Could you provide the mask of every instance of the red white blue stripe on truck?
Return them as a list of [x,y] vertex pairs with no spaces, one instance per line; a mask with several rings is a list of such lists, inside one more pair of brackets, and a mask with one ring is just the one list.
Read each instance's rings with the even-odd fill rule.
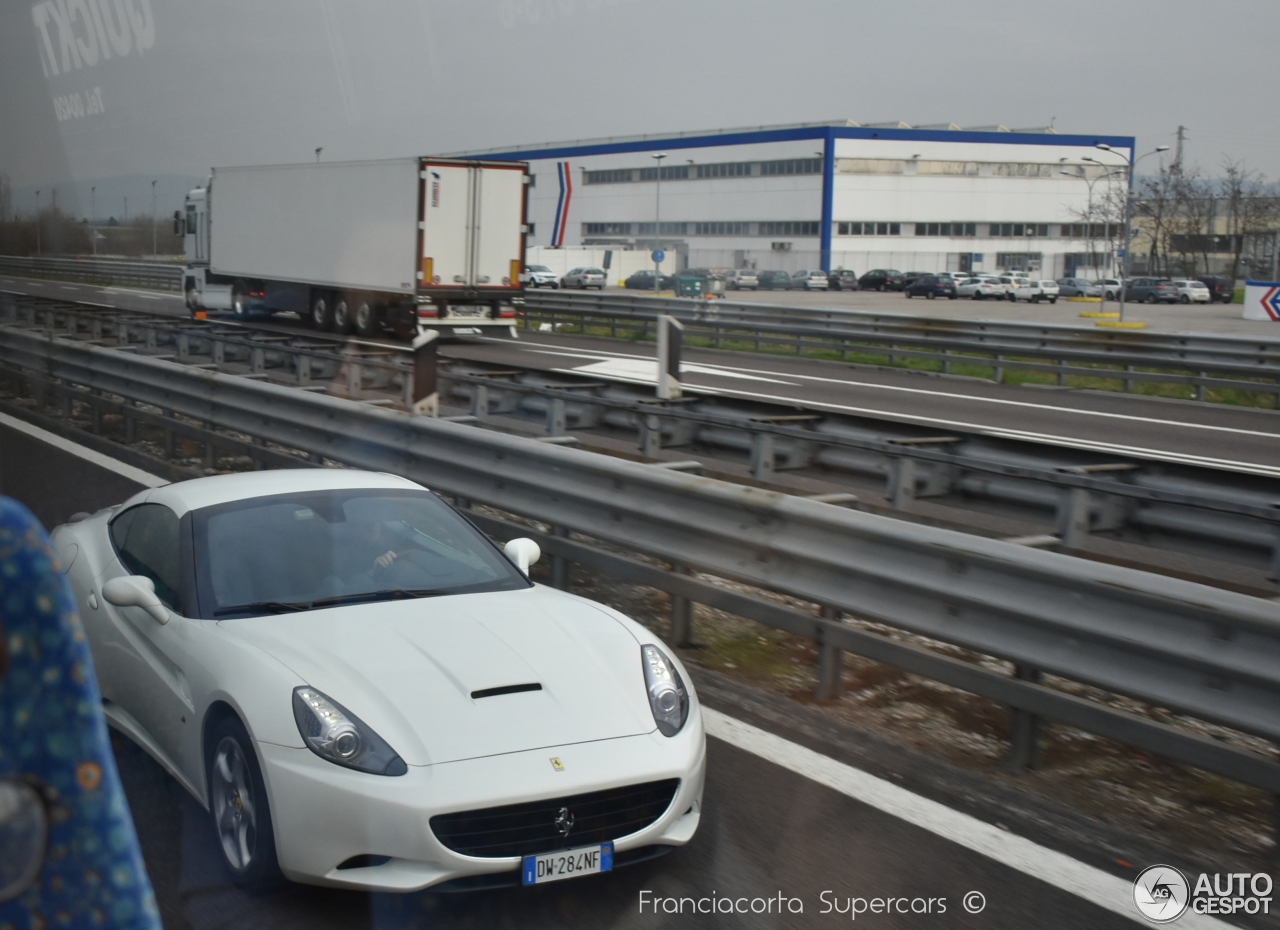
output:
[[557,162],[557,170],[559,182],[559,194],[552,233],[551,248],[563,247],[572,192],[571,171],[569,161]]

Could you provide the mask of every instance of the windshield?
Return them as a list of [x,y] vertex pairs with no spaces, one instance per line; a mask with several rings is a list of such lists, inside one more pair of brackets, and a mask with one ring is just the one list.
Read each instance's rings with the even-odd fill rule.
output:
[[359,489],[312,492],[256,498],[199,510],[193,516],[196,581],[200,613],[205,619],[257,615],[382,599],[511,590],[529,586],[527,581],[490,542],[430,491]]
[[548,273],[552,270],[548,266],[535,264],[527,267],[530,272]]

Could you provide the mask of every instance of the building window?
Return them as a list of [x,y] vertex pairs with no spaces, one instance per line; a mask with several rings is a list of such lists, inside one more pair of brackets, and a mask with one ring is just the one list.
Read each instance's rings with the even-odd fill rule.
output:
[[582,223],[583,235],[630,235],[632,224],[628,223]]
[[696,178],[715,178],[751,176],[752,163],[723,163],[721,164],[696,165]]
[[765,176],[809,174],[820,174],[822,170],[822,159],[792,159],[787,160],[764,162],[760,164],[761,174]]
[[742,222],[704,222],[694,224],[694,235],[740,236],[745,235],[750,235],[750,223]]
[[585,184],[623,183],[632,181],[633,169],[611,169],[585,172]]
[[[689,165],[676,166],[662,166],[661,171],[661,180],[685,179],[689,178]],[[643,182],[658,180],[658,168],[644,168],[639,170],[639,180]]]
[[1012,270],[1039,270],[1042,265],[1043,254],[1039,252],[1006,252],[997,254],[996,267]]
[[[657,235],[687,235],[687,229],[689,224],[684,222],[663,222]],[[655,223],[639,223],[639,235],[646,236],[650,236],[655,235]]]
[[795,222],[760,222],[758,235],[767,236],[820,236],[820,222],[797,221]]
[[1010,237],[1014,238],[1035,237],[1047,237],[1049,233],[1049,224],[1002,223],[1002,224],[990,224],[990,236],[995,237]]

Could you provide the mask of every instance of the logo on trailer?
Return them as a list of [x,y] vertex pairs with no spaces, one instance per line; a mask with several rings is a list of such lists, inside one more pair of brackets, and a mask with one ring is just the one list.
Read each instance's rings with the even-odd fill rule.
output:
[[440,207],[440,175],[434,171],[430,173],[432,178],[431,189],[431,207],[436,208]]
[[1135,879],[1133,894],[1134,902],[1139,912],[1147,919],[1157,923],[1166,923],[1177,919],[1187,910],[1190,897],[1190,886],[1184,874],[1173,866],[1157,865],[1143,870]]

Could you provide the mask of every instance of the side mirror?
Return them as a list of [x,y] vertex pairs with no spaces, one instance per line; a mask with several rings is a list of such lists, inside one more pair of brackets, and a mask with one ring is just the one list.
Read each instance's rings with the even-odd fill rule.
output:
[[536,564],[541,555],[541,550],[537,543],[531,539],[524,537],[511,540],[504,547],[504,554],[515,563],[518,568],[528,577],[531,565]]
[[184,220],[180,211],[175,211],[173,217],[173,233],[175,237],[182,237],[185,233],[184,227],[185,225]]
[[143,609],[161,624],[167,623],[170,617],[168,612],[154,591],[154,582],[145,576],[134,575],[113,578],[103,586],[102,593],[106,601],[118,607],[136,606]]

